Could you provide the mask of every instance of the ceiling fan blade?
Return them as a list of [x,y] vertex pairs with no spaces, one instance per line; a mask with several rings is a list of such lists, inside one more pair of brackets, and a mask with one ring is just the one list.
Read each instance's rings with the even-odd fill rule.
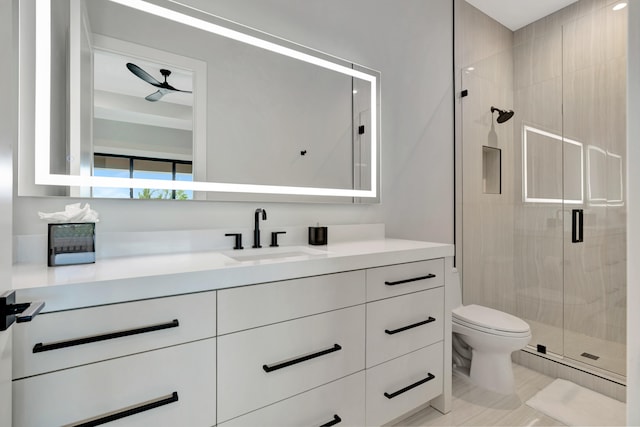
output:
[[146,100],[149,101],[153,102],[157,101],[163,97],[166,92],[164,92],[160,90],[157,91],[145,97]]
[[141,79],[152,85],[157,87],[161,87],[162,85],[160,82],[148,73],[138,66],[132,63],[127,63],[126,65],[129,70],[135,75]]

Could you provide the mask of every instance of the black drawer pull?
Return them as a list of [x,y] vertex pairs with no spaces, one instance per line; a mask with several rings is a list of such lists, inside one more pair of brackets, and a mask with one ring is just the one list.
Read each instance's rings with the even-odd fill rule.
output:
[[429,275],[402,280],[392,282],[386,281],[385,280],[385,285],[392,286],[421,280],[434,278],[437,276],[434,274],[427,274]]
[[321,425],[320,427],[330,427],[335,425],[341,422],[343,420],[336,414],[334,414],[334,416],[332,420],[326,423]]
[[262,366],[265,372],[270,372],[309,360],[328,354],[341,350],[343,348],[338,344],[334,344],[334,346],[328,349],[324,350],[314,353],[292,359],[270,366],[266,364]]
[[426,320],[413,324],[406,326],[393,330],[391,330],[385,329],[385,333],[391,335],[411,329],[420,326],[430,323],[434,322],[436,319],[430,316],[428,316],[430,317]]
[[78,423],[69,425],[66,427],[91,427],[101,425],[107,423],[133,415],[175,402],[179,400],[177,391],[171,394],[136,406],[129,407],[117,412],[102,416]]
[[36,353],[53,350],[80,345],[96,342],[128,336],[155,331],[177,327],[179,326],[179,321],[175,318],[173,321],[166,323],[128,330],[81,338],[47,344],[40,343],[34,344],[33,353]]
[[416,387],[429,381],[435,378],[434,374],[428,373],[427,377],[423,379],[404,388],[390,394],[386,392],[383,395],[389,399],[391,399]]

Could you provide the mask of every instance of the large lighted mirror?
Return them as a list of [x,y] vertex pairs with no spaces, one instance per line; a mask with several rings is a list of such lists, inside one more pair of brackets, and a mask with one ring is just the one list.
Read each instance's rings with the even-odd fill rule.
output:
[[19,156],[19,194],[91,197],[200,199],[225,200],[282,200],[370,202],[379,201],[379,73],[216,17],[171,0],[34,0],[20,2],[20,62],[21,132]]

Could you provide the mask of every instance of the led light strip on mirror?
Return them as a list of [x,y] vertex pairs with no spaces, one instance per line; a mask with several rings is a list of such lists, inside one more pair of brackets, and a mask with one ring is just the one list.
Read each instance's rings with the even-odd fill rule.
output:
[[123,178],[88,176],[74,176],[50,173],[51,82],[50,78],[51,60],[51,0],[37,0],[36,5],[36,74],[35,88],[38,98],[35,108],[35,183],[39,185],[162,189],[212,192],[326,196],[372,198],[377,197],[378,173],[377,145],[378,135],[377,77],[319,57],[227,28],[183,13],[141,0],[107,0],[114,3],[247,44],[369,82],[371,97],[371,141],[370,190],[363,190],[247,184],[217,183],[213,182],[163,181],[149,179]]

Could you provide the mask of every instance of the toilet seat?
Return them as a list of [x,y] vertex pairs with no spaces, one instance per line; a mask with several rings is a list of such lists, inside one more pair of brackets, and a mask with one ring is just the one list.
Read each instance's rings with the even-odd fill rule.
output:
[[452,314],[453,322],[469,328],[487,333],[507,337],[525,337],[531,334],[529,325],[525,322],[517,317],[501,311],[482,306],[472,304],[467,306],[461,306],[452,310]]

